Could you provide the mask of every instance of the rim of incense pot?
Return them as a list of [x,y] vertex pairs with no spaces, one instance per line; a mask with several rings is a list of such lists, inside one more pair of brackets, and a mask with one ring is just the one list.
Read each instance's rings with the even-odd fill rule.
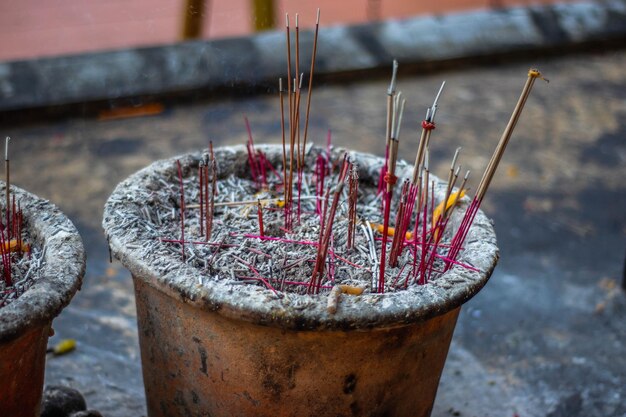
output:
[[[81,238],[72,222],[52,203],[20,188],[12,185],[9,190],[20,204],[26,225],[32,240],[45,249],[45,253],[39,276],[28,289],[15,300],[0,309],[0,342],[7,342],[19,337],[23,332],[35,326],[48,323],[60,313],[81,286],[85,268],[85,254]],[[0,182],[0,195],[6,195],[6,183]],[[5,210],[4,204],[1,204],[1,212]]]
[[[217,312],[227,317],[241,319],[259,324],[297,330],[312,330],[316,329],[341,330],[392,327],[426,320],[445,313],[463,304],[479,291],[487,282],[499,258],[495,233],[490,220],[479,210],[457,261],[470,264],[481,273],[457,266],[425,285],[411,285],[405,290],[380,294],[365,294],[361,296],[342,296],[337,313],[329,314],[327,310],[327,297],[320,295],[302,295],[290,293],[289,297],[278,298],[269,289],[251,285],[237,285],[229,280],[205,281],[204,285],[198,284],[202,275],[199,270],[182,262],[179,256],[159,253],[142,246],[138,226],[124,221],[126,213],[138,214],[145,202],[137,190],[154,189],[158,177],[177,175],[176,161],[179,160],[183,168],[197,168],[203,152],[195,152],[155,162],[132,175],[118,185],[109,198],[104,208],[103,227],[109,240],[111,252],[131,273],[135,279],[140,279],[171,297],[199,308]],[[232,173],[243,176],[247,170],[247,155],[245,146],[229,146],[215,149],[219,177]],[[348,152],[352,160],[358,162],[360,179],[372,182],[378,177],[384,159],[373,155],[336,148],[332,153],[336,157]],[[256,145],[257,149],[262,150],[273,165],[282,160],[282,145]],[[403,161],[398,161],[396,173],[399,179],[411,176],[412,166]],[[460,215],[468,205],[468,198],[463,198],[451,221],[451,225],[458,226]],[[434,193],[438,200],[443,200],[445,184],[438,180]],[[310,146],[307,150],[307,163],[312,162],[319,149]]]

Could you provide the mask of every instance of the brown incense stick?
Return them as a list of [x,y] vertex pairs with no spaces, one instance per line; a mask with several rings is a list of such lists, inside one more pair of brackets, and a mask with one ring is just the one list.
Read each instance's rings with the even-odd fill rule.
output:
[[290,127],[290,133],[292,137],[292,143],[296,142],[296,149],[295,153],[296,157],[296,167],[298,174],[298,178],[299,178],[301,171],[300,149],[299,122],[299,111],[301,83],[301,77],[298,83],[298,77],[300,73],[299,68],[299,16],[296,12],[295,19],[295,75],[293,85],[294,94],[293,96],[294,104],[291,109],[292,113],[291,117],[292,123]]
[[279,90],[280,112],[281,134],[282,139],[283,161],[283,189],[284,201],[286,204],[288,195],[287,188],[287,183],[286,170],[287,165],[286,148],[285,127],[284,110],[284,106],[283,85],[282,78],[279,78]]
[[328,210],[328,214],[325,219],[322,219],[323,223],[323,237],[320,241],[317,254],[315,266],[311,280],[311,284],[309,287],[309,292],[318,293],[328,253],[332,232],[332,228],[336,211],[338,206],[340,197],[343,189],[348,171],[349,162],[346,154],[344,157],[343,164],[339,176],[337,185],[334,194],[332,204]]
[[204,236],[204,170],[203,161],[201,160],[198,167],[199,189],[199,196],[200,214],[199,218],[200,228],[200,236]]
[[[292,96],[293,89],[292,85],[291,48],[290,34],[289,17],[288,13],[286,13],[286,37],[287,59],[287,91],[289,103],[289,128],[290,148],[289,171],[289,179],[287,183],[288,187],[287,192],[287,197],[285,202],[286,206],[286,213],[290,213],[291,209],[293,177],[294,142],[293,131],[293,94]],[[289,218],[286,218],[286,222],[285,226],[289,229],[290,223]]]
[[291,72],[291,48],[290,33],[289,16],[286,12],[286,37],[287,59],[287,80],[288,86],[289,106],[289,119],[290,127],[291,129],[292,115],[292,97],[291,99],[292,88],[291,79],[292,81]]
[[317,49],[318,36],[319,28],[320,14],[320,10],[318,7],[317,12],[316,21],[313,44],[313,48],[312,53],[308,87],[305,120],[304,134],[303,145],[303,153],[302,158],[304,161],[304,153],[306,148],[308,133],[309,118],[310,112],[311,101],[313,81]]
[[186,259],[185,248],[185,209],[184,190],[183,177],[181,165],[179,159],[175,162],[177,163],[179,183],[180,189],[180,219],[181,235],[182,257],[184,263]]
[[356,164],[352,163],[350,168],[349,177],[349,190],[348,197],[349,201],[348,206],[348,226],[347,249],[352,249],[354,244],[356,225],[356,214],[358,194],[358,171]]
[[264,231],[263,215],[263,211],[261,201],[259,198],[257,201],[257,210],[258,220],[259,230],[259,234],[261,237],[265,236]]
[[445,85],[445,81],[443,81],[431,107],[427,108],[426,116],[422,123],[422,130],[418,146],[418,149],[414,166],[412,178],[412,182],[415,184],[420,171],[421,171],[420,166],[422,165],[424,156],[424,151],[428,145],[431,133],[431,131],[435,129],[435,122],[434,122],[436,111],[438,107],[438,101],[441,95]]
[[209,168],[210,170],[211,188],[210,192],[205,192],[205,194],[208,194],[207,211],[207,224],[206,229],[207,237],[207,241],[211,238],[214,215],[215,197],[217,194],[217,163],[213,152],[212,141],[210,144],[210,158],[209,163],[206,168],[207,170],[206,176],[208,185],[209,173]]
[[483,199],[485,194],[491,182],[516,125],[534,84],[536,78],[543,78],[540,72],[535,69],[530,69],[528,73],[528,77],[508,123],[503,133],[491,159],[483,175],[476,192],[475,197],[480,203]]
[[[300,65],[300,53],[299,30],[299,16],[296,12],[295,19],[295,77],[294,88],[296,91],[296,104],[294,107],[294,135],[297,135],[298,157],[299,159],[300,141],[300,131],[299,114],[300,98],[302,83],[302,76],[299,69]],[[299,83],[297,79],[300,75]],[[300,164],[298,169],[300,173]]]
[[302,173],[304,161],[303,160],[304,151],[301,150],[300,131],[300,114],[301,92],[303,80],[303,74],[304,73],[300,74],[299,81],[294,78],[294,82],[298,81],[297,82],[297,86],[295,98],[294,115],[294,129],[292,134],[297,138],[295,139],[296,145],[296,156],[297,160],[298,182],[300,182],[300,178]]

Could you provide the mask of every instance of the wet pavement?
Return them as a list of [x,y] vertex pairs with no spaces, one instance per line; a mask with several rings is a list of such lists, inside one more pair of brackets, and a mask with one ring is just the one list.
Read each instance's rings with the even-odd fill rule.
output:
[[[462,309],[432,416],[589,417],[626,416],[626,295],[620,288],[626,249],[626,86],[626,51],[610,51],[478,67],[463,67],[429,75],[405,74],[397,85],[408,100],[399,156],[412,161],[417,147],[418,125],[442,80],[447,80],[431,148],[435,174],[445,175],[455,148],[462,145],[461,164],[473,172],[473,189],[503,130],[531,65],[539,66],[551,83],[537,83],[482,208],[494,221],[502,257],[489,284]],[[232,98],[215,96],[194,104],[168,105],[162,114],[150,117],[105,121],[79,118],[19,126],[3,126],[2,133],[12,136],[12,179],[17,185],[57,203],[79,228],[87,248],[88,266],[83,289],[54,323],[56,334],[51,342],[64,338],[76,338],[77,350],[63,357],[48,357],[46,383],[70,385],[82,391],[89,406],[110,417],[145,415],[132,283],[129,274],[116,262],[109,264],[107,246],[100,227],[103,205],[116,183],[154,160],[205,147],[210,139],[218,146],[244,143],[246,135],[243,117],[249,117],[257,143],[279,141],[278,98],[270,95]],[[358,76],[350,83],[324,85],[314,89],[310,137],[320,144],[330,128],[336,145],[382,154],[387,80]]]

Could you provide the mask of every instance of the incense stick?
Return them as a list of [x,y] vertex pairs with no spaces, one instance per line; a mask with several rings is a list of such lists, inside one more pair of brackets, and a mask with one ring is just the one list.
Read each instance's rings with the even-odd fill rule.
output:
[[[516,105],[494,152],[482,177],[471,204],[466,211],[460,226],[452,241],[451,248],[448,254],[448,258],[452,260],[456,260],[478,210],[482,202],[509,141],[534,84],[536,78],[544,79],[539,71],[531,68],[528,72],[528,76]],[[445,270],[450,268],[452,264],[448,262]]]
[[183,178],[181,165],[179,160],[176,161],[177,165],[180,188],[180,214],[181,230],[182,258],[184,263],[186,259],[185,248],[185,224],[184,226],[185,218],[185,210],[184,189]]
[[[9,143],[11,138],[8,135],[5,140],[5,169],[6,185],[5,183],[6,189],[6,226],[7,230],[11,230],[10,227],[11,222],[10,221],[11,214],[10,195],[10,172],[9,149]],[[7,238],[9,239],[11,238],[10,233]]]
[[378,194],[382,193],[385,187],[384,182],[384,176],[386,175],[388,168],[389,151],[392,133],[394,97],[396,93],[397,72],[398,68],[398,62],[394,59],[392,67],[392,75],[387,92],[387,111],[386,122],[385,145],[385,152],[384,165],[379,178]]
[[535,69],[529,69],[528,76],[526,82],[508,123],[503,133],[491,159],[485,171],[477,189],[476,194],[478,201],[482,201],[489,186],[510,139],[534,84],[536,78],[543,78],[540,72]]
[[309,120],[311,103],[313,80],[317,50],[318,35],[319,31],[320,14],[320,10],[318,7],[317,12],[315,28],[312,53],[310,70],[309,75],[309,81],[307,93],[307,98],[305,119],[305,123],[303,145],[303,149],[302,160],[304,160],[304,150],[306,148],[308,133]]

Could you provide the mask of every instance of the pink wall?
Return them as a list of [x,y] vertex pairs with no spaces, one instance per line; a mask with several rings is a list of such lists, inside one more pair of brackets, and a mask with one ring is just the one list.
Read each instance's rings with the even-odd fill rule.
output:
[[[184,0],[4,0],[0,2],[0,60],[9,60],[111,49],[171,43],[176,42],[179,38]],[[365,22],[372,19],[401,18],[420,14],[444,12],[488,7],[495,2],[505,4],[527,4],[528,0],[439,0],[435,1],[379,0],[319,0],[315,2],[303,0],[275,0],[277,25],[284,26],[284,12],[289,11],[292,16],[299,12],[301,27],[309,27],[314,24],[317,6],[322,10],[322,25]],[[208,7],[205,17],[204,37],[213,38],[250,34],[253,27],[251,0],[206,0]],[[534,2],[552,2],[557,0],[539,0]]]

